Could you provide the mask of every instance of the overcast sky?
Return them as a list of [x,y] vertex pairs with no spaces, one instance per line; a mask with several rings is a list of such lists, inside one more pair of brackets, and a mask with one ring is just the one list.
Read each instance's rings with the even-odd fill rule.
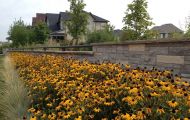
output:
[[[69,3],[65,0],[0,0],[0,41],[4,41],[7,36],[7,32],[9,28],[9,27],[13,22],[16,19],[22,18],[25,22],[25,23],[30,24],[32,23],[32,17],[37,13],[58,13],[61,11],[69,10]],[[153,21],[156,25],[160,25],[168,23],[172,23],[183,30],[185,30],[185,18],[190,15],[190,0],[147,0],[148,2],[148,11],[150,15],[153,19]],[[110,21],[110,24],[114,25],[116,30],[117,29],[121,29],[123,26],[122,20],[124,16],[124,12],[125,12],[127,8],[127,4],[131,3],[133,1],[131,0],[83,0],[86,4],[85,10]]]

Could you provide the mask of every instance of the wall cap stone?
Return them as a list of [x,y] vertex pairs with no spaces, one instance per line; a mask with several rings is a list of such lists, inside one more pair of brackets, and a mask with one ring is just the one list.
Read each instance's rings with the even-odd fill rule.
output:
[[63,54],[78,55],[88,55],[93,56],[94,54],[94,52],[92,51],[47,51],[49,50],[45,51],[38,51],[24,50],[26,51],[18,50],[12,50],[7,52],[23,52],[36,53],[40,53],[49,54],[47,53],[52,54]]
[[90,45],[95,46],[103,46],[118,45],[122,45],[137,44],[151,44],[166,43],[190,43],[190,38],[186,39],[164,39],[150,40],[132,40],[134,41],[130,40],[132,41],[118,42],[111,42],[97,43],[93,43]]

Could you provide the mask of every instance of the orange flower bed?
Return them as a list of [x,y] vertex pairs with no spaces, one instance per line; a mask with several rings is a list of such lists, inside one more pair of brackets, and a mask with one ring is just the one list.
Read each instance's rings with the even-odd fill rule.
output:
[[173,76],[171,71],[166,70],[164,71],[160,71],[154,68],[152,70],[142,69],[131,69],[129,65],[125,65],[109,63],[96,64],[90,63],[86,60],[82,61],[70,59],[66,59],[61,56],[41,55],[35,55],[19,53],[12,53],[10,55],[13,60],[20,77],[25,83],[28,89],[28,95],[31,101],[30,108],[27,110],[34,119],[48,119],[52,120],[59,119],[74,119],[78,120],[83,119],[85,120],[90,119],[103,119],[101,120],[113,119],[120,120],[125,119],[129,120],[152,119],[184,119],[190,117],[190,86],[188,82],[184,82],[177,76]]

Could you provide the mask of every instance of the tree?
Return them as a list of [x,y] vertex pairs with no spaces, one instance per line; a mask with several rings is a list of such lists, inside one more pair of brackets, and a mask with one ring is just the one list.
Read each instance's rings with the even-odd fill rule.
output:
[[190,38],[190,17],[189,15],[187,19],[186,17],[186,28],[185,37],[186,37]]
[[116,41],[116,39],[113,33],[114,26],[112,26],[108,24],[108,25],[105,26],[104,29],[95,31],[91,33],[90,32],[87,36],[87,42],[88,44],[93,43],[108,42],[112,41]]
[[68,30],[72,37],[73,37],[72,42],[75,40],[75,44],[79,44],[78,43],[80,36],[85,34],[86,32],[86,27],[88,22],[87,21],[87,17],[88,17],[86,12],[83,11],[83,10],[85,6],[84,2],[82,1],[84,0],[68,0],[70,3],[70,10],[69,12],[71,19],[68,21],[66,23]]
[[49,30],[46,24],[47,23],[42,22],[38,22],[34,27],[35,41],[35,43],[43,44],[47,39],[49,35]]
[[141,38],[142,40],[153,39],[157,39],[159,36],[159,32],[152,30],[146,30],[142,36]]
[[130,35],[128,39],[134,40],[135,39],[141,39],[141,38],[145,33],[149,26],[153,25],[153,22],[151,22],[151,19],[146,9],[147,9],[147,5],[148,7],[146,0],[133,0],[133,2],[132,3],[128,5],[128,9],[127,9],[125,14],[126,14],[124,18],[123,19],[124,25],[123,29],[125,32],[126,30],[128,34],[133,34],[131,35]]
[[27,26],[25,25],[23,20],[19,19],[18,21],[14,21],[13,25],[11,25],[9,31],[8,30],[9,39],[13,40],[12,41],[12,45],[15,47],[24,46],[31,43],[32,36],[30,36],[32,31],[30,31],[31,29]]

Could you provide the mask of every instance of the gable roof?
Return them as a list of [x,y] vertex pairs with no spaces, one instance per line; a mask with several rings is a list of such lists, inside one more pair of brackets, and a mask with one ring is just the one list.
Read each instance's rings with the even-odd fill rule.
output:
[[[90,12],[83,11],[86,13],[92,16],[92,17],[95,23],[96,22],[109,22],[109,21],[100,17],[95,15]],[[71,18],[68,12],[60,12],[61,19],[65,21],[67,20],[71,20],[69,19]]]
[[91,13],[89,13],[92,17],[94,20],[94,22],[110,22],[107,20],[102,18]]
[[55,31],[59,30],[60,28],[58,24],[59,18],[59,14],[57,14],[47,13],[46,16],[46,22],[48,22],[48,26],[49,28],[52,32]]
[[183,31],[175,26],[176,25],[170,24],[163,24],[165,25],[157,26],[154,27],[150,30],[158,31],[160,33],[172,33],[176,32],[179,33],[183,33]]

